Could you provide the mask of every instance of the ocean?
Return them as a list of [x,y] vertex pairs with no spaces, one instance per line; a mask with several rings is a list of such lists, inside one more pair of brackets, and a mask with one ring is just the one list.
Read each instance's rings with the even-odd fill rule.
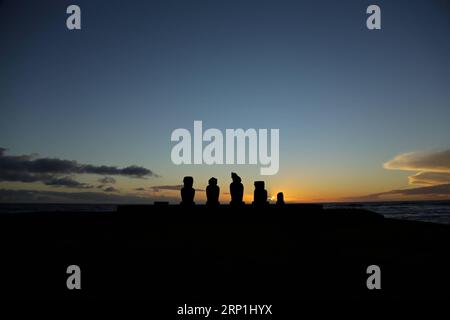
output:
[[[422,221],[444,224],[450,224],[450,200],[445,201],[419,201],[397,202],[376,202],[354,203],[323,203],[324,208],[361,208],[373,211],[379,213],[388,218]],[[112,212],[116,210],[117,206],[112,204],[0,204],[0,214],[23,213],[56,212]]]
[[383,215],[384,217],[397,219],[430,222],[444,224],[450,224],[450,200],[441,200],[437,201],[401,201],[379,202],[349,203],[329,203],[323,204],[324,208],[360,208],[369,210]]

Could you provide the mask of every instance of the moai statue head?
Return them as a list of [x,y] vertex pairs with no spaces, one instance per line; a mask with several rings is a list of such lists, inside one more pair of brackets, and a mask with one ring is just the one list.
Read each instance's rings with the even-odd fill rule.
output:
[[263,181],[256,181],[254,182],[255,190],[264,190],[265,186],[265,182]]
[[231,177],[233,181],[230,185],[231,203],[233,205],[241,205],[245,203],[242,201],[243,197],[244,188],[242,182],[241,184],[241,179],[236,173],[232,172]]
[[255,181],[254,184],[255,188],[254,193],[254,202],[252,202],[256,205],[263,205],[268,203],[267,200],[267,192],[265,189],[265,185],[264,181]]
[[193,200],[195,195],[195,190],[193,187],[193,178],[189,176],[185,176],[183,180],[184,185],[181,189],[181,197],[182,199],[181,204],[186,205],[190,205],[194,204]]
[[183,180],[184,188],[192,188],[193,184],[193,177],[189,176],[185,176]]
[[209,185],[212,186],[217,186],[217,179],[215,177],[211,177],[208,181]]
[[218,205],[219,203],[218,199],[219,197],[220,189],[218,185],[217,187],[217,179],[213,177],[209,179],[208,183],[209,183],[206,189],[207,202],[205,203],[209,206]]
[[279,205],[284,205],[285,201],[284,203],[284,196],[283,192],[279,192],[277,195],[277,200],[276,204]]
[[231,175],[232,181],[235,183],[241,183],[241,179],[236,173],[232,172]]

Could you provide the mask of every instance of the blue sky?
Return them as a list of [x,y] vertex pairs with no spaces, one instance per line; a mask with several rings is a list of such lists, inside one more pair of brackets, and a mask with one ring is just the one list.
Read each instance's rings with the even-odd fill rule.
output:
[[[450,6],[448,1],[376,1],[382,12],[382,30],[368,31],[365,24],[368,1],[183,1],[75,1],[82,9],[82,31],[68,31],[65,26],[65,9],[72,1],[1,1],[0,6],[0,109],[0,146],[17,155],[38,153],[42,157],[66,159],[97,165],[105,164],[123,167],[137,165],[148,168],[162,176],[145,180],[145,186],[179,184],[183,175],[195,175],[203,185],[211,175],[216,175],[226,190],[231,169],[248,176],[248,190],[254,180],[262,179],[256,167],[174,166],[170,160],[170,133],[177,128],[192,128],[194,120],[202,120],[206,128],[280,128],[280,173],[270,179],[274,189],[289,189],[297,199],[329,199],[408,187],[407,172],[386,170],[382,164],[405,152],[445,150],[449,148],[450,128]],[[123,182],[123,192],[129,192],[141,182]],[[6,181],[0,183],[3,188],[31,188]]]

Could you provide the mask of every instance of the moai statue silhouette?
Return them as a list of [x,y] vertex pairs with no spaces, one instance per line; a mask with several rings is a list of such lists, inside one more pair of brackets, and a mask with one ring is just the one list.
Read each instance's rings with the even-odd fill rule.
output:
[[181,199],[182,197],[181,205],[192,205],[196,204],[194,202],[195,190],[193,187],[193,177],[187,176],[183,178],[183,181],[184,185],[181,190]]
[[285,204],[284,200],[284,196],[283,192],[279,192],[277,195],[277,198],[276,205],[280,205],[280,206]]
[[217,179],[213,177],[209,179],[208,183],[209,183],[206,189],[207,202],[206,203],[207,206],[215,206],[219,205],[219,201],[218,200],[219,198],[220,188],[217,184]]
[[264,205],[268,204],[267,197],[267,190],[265,190],[265,185],[264,181],[255,181],[254,184],[255,188],[254,193],[254,200],[253,204],[256,205]]
[[231,175],[232,181],[233,181],[230,185],[231,202],[229,203],[232,205],[242,205],[244,204],[243,199],[244,187],[242,183],[241,184],[241,179],[236,173],[232,172]]

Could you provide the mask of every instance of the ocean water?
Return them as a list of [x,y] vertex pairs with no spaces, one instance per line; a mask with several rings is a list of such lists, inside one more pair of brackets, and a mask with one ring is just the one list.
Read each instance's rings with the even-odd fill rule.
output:
[[376,202],[354,203],[331,203],[323,204],[325,208],[363,208],[383,215],[383,217],[407,220],[412,220],[430,222],[444,224],[450,224],[450,201],[446,200],[447,201],[407,201]]
[[[381,214],[386,217],[390,218],[421,221],[445,224],[450,224],[450,201],[411,201],[409,202],[377,202],[355,203],[327,203],[323,204],[324,208],[361,208],[373,211]],[[101,204],[0,204],[0,214],[5,213],[24,213],[55,212],[114,212],[118,206],[109,204],[105,205]]]

